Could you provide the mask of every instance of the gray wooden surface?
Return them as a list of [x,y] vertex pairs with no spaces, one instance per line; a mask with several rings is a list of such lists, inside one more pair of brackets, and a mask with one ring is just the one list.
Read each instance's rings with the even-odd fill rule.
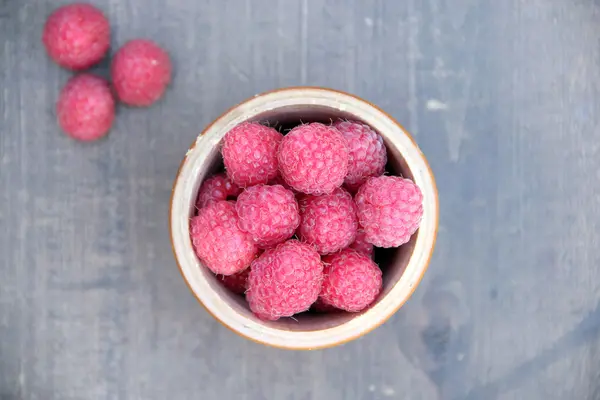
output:
[[[119,108],[117,124],[106,141],[84,145],[65,138],[55,123],[54,104],[60,88],[71,74],[48,61],[39,40],[45,18],[62,0],[0,0],[0,400],[151,399],[407,399],[600,400],[600,191],[600,2],[592,0],[252,0],[95,0],[111,17],[114,47],[133,37],[151,37],[170,50],[176,69],[174,82],[163,101],[148,110]],[[183,283],[172,257],[167,230],[168,203],[173,178],[181,158],[198,132],[228,107],[252,95],[273,88],[299,84],[322,85],[352,92],[381,105],[410,129],[432,164],[440,188],[441,224],[437,249],[428,275],[411,300],[388,323],[362,339],[334,349],[311,352],[288,352],[250,343],[219,325],[201,308]]]

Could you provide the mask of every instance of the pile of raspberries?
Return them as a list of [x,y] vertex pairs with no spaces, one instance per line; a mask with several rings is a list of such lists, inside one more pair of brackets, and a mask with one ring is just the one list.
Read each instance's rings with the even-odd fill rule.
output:
[[197,256],[230,291],[244,295],[253,313],[262,320],[275,320],[311,310],[318,312],[358,312],[374,304],[382,289],[382,272],[374,260],[374,247],[391,248],[406,244],[418,228],[423,214],[421,190],[411,180],[396,176],[384,175],[387,161],[386,147],[381,136],[370,127],[360,122],[341,120],[328,125],[314,122],[297,126],[284,135],[275,129],[258,123],[244,122],[230,130],[223,139],[221,152],[226,172],[207,178],[200,187],[196,203],[197,215],[191,218],[190,227],[191,240]]
[[[149,39],[135,39],[127,42],[113,55],[110,69],[112,89],[107,80],[90,73],[81,73],[71,78],[62,89],[56,105],[58,123],[64,132],[71,137],[83,141],[92,141],[102,138],[109,132],[115,117],[115,97],[121,102],[130,106],[149,106],[158,100],[163,94],[170,82],[172,66],[167,52]],[[43,30],[42,42],[50,58],[59,65],[73,71],[83,71],[97,64],[107,55],[110,45],[110,28],[108,20],[101,10],[88,3],[75,3],[58,8],[48,17]]]

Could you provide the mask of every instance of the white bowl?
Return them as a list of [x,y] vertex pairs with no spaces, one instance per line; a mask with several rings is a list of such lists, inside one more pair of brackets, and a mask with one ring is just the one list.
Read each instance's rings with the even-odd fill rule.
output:
[[[434,178],[425,157],[405,129],[387,114],[375,106],[355,96],[330,89],[307,87],[282,89],[258,95],[234,107],[218,118],[201,133],[185,155],[175,180],[171,199],[170,226],[173,251],[184,279],[197,299],[216,319],[235,332],[251,340],[276,347],[299,350],[323,348],[347,342],[368,333],[391,317],[408,299],[417,287],[427,268],[434,248],[438,225],[438,196]],[[259,121],[291,126],[300,122],[329,122],[338,118],[362,121],[372,127],[383,137],[388,150],[389,167],[395,173],[412,179],[422,190],[424,211],[422,223],[410,242],[397,249],[379,249],[375,256],[384,273],[383,291],[374,305],[360,313],[302,314],[296,319],[286,318],[275,321],[261,321],[253,315],[242,297],[231,293],[220,284],[217,279],[196,257],[190,237],[189,221],[194,212],[197,193],[202,182],[222,165],[220,154],[220,141],[230,129],[243,121]]]

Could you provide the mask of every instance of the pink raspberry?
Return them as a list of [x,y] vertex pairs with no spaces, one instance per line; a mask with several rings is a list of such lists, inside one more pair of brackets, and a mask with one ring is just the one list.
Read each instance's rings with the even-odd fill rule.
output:
[[242,187],[247,187],[259,184],[266,184],[277,176],[278,171],[277,160],[277,150],[283,135],[274,129],[257,123],[244,122],[231,129],[225,136],[223,140],[222,154],[227,174],[232,181]]
[[314,246],[320,254],[332,253],[347,247],[355,240],[358,227],[356,207],[350,194],[339,187],[332,194],[317,196],[306,196],[299,202],[301,221],[297,232],[301,240]]
[[381,176],[368,179],[364,185],[360,188],[355,198],[358,210],[358,219],[365,232],[366,241],[380,247],[396,247],[408,242],[419,226],[423,213],[422,201],[423,197],[419,187],[410,180],[394,176]]
[[71,78],[63,88],[56,105],[57,118],[60,126],[70,137],[83,141],[93,141],[105,136],[111,128],[115,115],[115,103],[108,82],[101,78],[90,74],[81,74]]
[[218,174],[205,180],[202,184],[199,190],[196,206],[199,209],[204,207],[212,202],[230,199],[235,199],[242,190],[237,185],[233,184],[225,174]]
[[274,248],[266,251],[252,263],[246,295],[250,308],[259,318],[267,320],[276,320],[282,317],[288,317],[307,310],[317,299],[320,291],[323,278],[323,265],[319,255],[311,246],[301,243],[296,240],[290,240]]
[[378,266],[367,256],[352,250],[347,249],[329,257],[329,263],[325,263],[323,284],[319,297],[322,303],[350,312],[357,312],[366,308],[374,301],[381,291],[382,287],[382,273]]
[[236,210],[238,214],[240,229],[249,233],[260,248],[268,248],[289,239],[294,233],[300,222],[298,207],[294,194],[280,185],[271,186],[265,185],[257,185],[248,188],[239,195],[236,205]]
[[43,43],[50,58],[62,67],[74,70],[81,70],[86,69],[99,62],[106,54],[110,45],[110,27],[107,19],[101,10],[89,4],[83,3],[77,3],[59,7],[49,16],[44,27],[42,38]]
[[283,139],[279,148],[278,157],[280,172],[285,181],[294,189],[301,192],[311,194],[328,194],[338,187],[342,185],[348,170],[348,145],[341,133],[335,128],[317,122],[298,126],[291,130]]
[[148,106],[154,103],[162,96],[171,80],[172,65],[168,53],[151,40],[143,39],[135,39],[126,43],[114,54],[110,69],[114,88],[118,98],[124,103],[133,106]]
[[362,254],[364,254],[372,258],[374,253],[374,245],[366,241],[366,234],[363,229],[359,227],[356,237],[355,241],[348,247]]
[[344,136],[347,141],[349,149],[349,161],[348,172],[344,181],[345,186],[353,193],[371,176],[379,176],[384,173],[387,157],[386,149],[382,137],[371,128],[363,123],[348,121],[337,121],[333,126]]
[[247,279],[250,272],[250,268],[247,268],[242,271],[231,275],[216,275],[218,280],[228,289],[232,292],[238,294],[244,294],[246,290],[247,286]]
[[257,254],[258,250],[249,235],[238,228],[239,219],[235,210],[235,203],[230,201],[218,201],[210,204],[204,208],[200,209],[197,216],[192,218],[190,225],[191,239],[197,256],[210,270],[216,274],[231,275],[241,271],[248,267]]

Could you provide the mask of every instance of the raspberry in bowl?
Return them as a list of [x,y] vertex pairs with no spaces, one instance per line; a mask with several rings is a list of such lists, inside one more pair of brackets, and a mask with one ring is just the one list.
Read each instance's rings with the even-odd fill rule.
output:
[[[380,109],[352,95],[324,88],[299,87],[276,90],[253,97],[222,115],[200,134],[184,158],[174,184],[171,202],[170,225],[174,254],[184,279],[197,299],[216,319],[235,332],[251,340],[280,348],[303,350],[330,347],[358,338],[385,322],[407,301],[424,275],[434,248],[438,224],[438,196],[433,175],[423,154],[405,129]],[[205,182],[214,182],[216,176],[237,190],[223,191],[202,209]],[[215,268],[215,261],[231,259],[215,253],[220,249],[245,249],[235,254],[235,269]],[[227,210],[227,218],[198,224],[189,222],[212,215],[219,216],[211,210]],[[230,275],[236,282],[235,291],[225,282]]]

